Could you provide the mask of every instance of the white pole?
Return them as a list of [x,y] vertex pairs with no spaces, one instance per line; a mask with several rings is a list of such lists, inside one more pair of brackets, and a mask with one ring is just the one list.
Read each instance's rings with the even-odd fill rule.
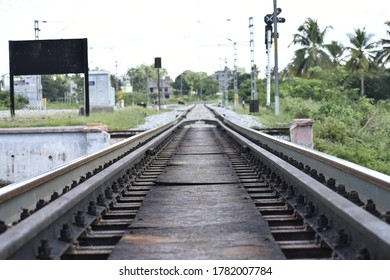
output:
[[271,35],[272,37],[272,32],[271,30],[267,30],[267,92],[266,107],[268,108],[270,107],[271,99],[271,46],[272,40]]

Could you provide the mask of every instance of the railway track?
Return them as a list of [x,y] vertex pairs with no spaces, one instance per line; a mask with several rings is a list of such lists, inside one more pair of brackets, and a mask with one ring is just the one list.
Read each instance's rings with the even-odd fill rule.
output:
[[[244,189],[248,197],[266,222],[274,240],[286,259],[390,259],[389,193],[389,178],[385,175],[366,170],[322,154],[306,150],[286,142],[274,139],[258,132],[240,127],[224,119],[215,112],[216,117],[200,120],[196,117],[192,118],[191,112],[180,117],[174,122],[159,128],[136,135],[94,155],[72,162],[34,179],[16,184],[0,190],[0,259],[107,259],[134,222],[149,192],[158,185],[163,183],[162,176],[182,145],[188,141],[189,131],[202,131],[206,129],[213,142],[217,143],[222,155],[227,158],[240,187]],[[355,198],[360,196],[366,198],[366,203]],[[193,111],[206,109],[198,105]],[[189,185],[201,185],[201,181]]]

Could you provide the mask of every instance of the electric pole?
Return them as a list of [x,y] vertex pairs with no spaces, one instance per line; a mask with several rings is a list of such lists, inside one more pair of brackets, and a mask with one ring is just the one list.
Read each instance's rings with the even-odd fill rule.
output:
[[[271,80],[270,65],[270,53],[272,41],[272,37],[274,40],[274,48],[275,64],[274,68],[275,82],[275,115],[279,115],[279,81],[278,58],[278,39],[279,35],[277,31],[277,23],[284,23],[286,18],[276,17],[281,13],[282,9],[277,8],[276,0],[274,0],[274,9],[273,14],[267,14],[264,18],[266,25],[266,42],[268,58],[267,75],[267,108],[270,103],[270,84]],[[272,35],[272,23],[274,31]]]
[[259,112],[259,103],[257,95],[256,83],[257,73],[256,66],[254,62],[254,45],[253,24],[253,17],[249,18],[250,38],[250,48],[251,68],[251,95],[250,108],[250,112]]

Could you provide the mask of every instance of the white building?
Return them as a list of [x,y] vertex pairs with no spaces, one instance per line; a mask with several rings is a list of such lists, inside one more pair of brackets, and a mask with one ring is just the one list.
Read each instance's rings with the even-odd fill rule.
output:
[[[14,91],[15,95],[22,95],[28,98],[29,102],[28,107],[33,108],[42,108],[42,91],[41,76],[35,76],[31,75],[29,76],[14,76]],[[2,91],[10,91],[10,78],[9,74],[2,75]]]
[[89,95],[90,105],[91,111],[108,110],[114,110],[115,104],[115,91],[113,87],[111,87],[110,72],[106,71],[89,71]]

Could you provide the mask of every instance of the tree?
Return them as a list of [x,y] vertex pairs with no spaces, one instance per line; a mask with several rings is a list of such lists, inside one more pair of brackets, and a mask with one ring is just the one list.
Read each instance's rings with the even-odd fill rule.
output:
[[[147,92],[147,83],[148,79],[155,80],[157,80],[157,69],[155,69],[153,65],[147,65],[143,64],[139,66],[134,68],[130,68],[127,73],[131,81],[131,83],[133,87],[133,91],[138,92]],[[160,69],[160,77],[167,75],[167,71],[164,69]]]
[[43,75],[42,78],[42,91],[43,97],[47,98],[48,102],[53,102],[64,101],[65,99],[66,94],[69,90],[69,80],[67,76],[63,75],[54,75],[56,76],[48,75]]
[[342,44],[336,41],[333,41],[329,44],[325,44],[324,46],[328,52],[329,52],[331,61],[334,67],[340,66],[343,59],[344,58],[342,58],[344,54],[345,48]]
[[189,95],[193,92],[195,92],[201,97],[205,97],[210,96],[214,94],[218,91],[218,83],[213,81],[212,77],[207,75],[207,73],[201,72],[194,72],[190,70],[186,70],[176,78],[174,84],[173,82],[173,87],[178,94],[183,95]]
[[355,29],[355,34],[348,34],[349,39],[352,46],[347,48],[350,52],[349,59],[346,64],[346,68],[353,73],[357,73],[359,77],[360,81],[360,88],[361,96],[365,96],[365,92],[364,77],[369,71],[375,67],[374,61],[373,50],[375,47],[375,42],[370,42],[374,35],[374,34],[366,32],[365,28],[361,29]]
[[293,40],[291,44],[304,46],[303,47],[295,51],[295,56],[292,62],[289,66],[291,72],[294,75],[302,77],[306,76],[307,77],[311,75],[309,69],[313,67],[318,66],[327,68],[331,64],[330,59],[328,55],[325,50],[324,42],[324,38],[327,32],[331,26],[326,26],[324,30],[320,30],[317,20],[311,19],[313,18],[308,18],[298,29],[299,33],[294,34]]
[[[390,62],[390,39],[381,39],[381,41],[379,42],[383,49],[377,52],[377,56],[376,58],[379,63],[380,64],[384,66],[386,64]],[[388,21],[384,23],[390,28],[390,21]],[[390,36],[390,29],[385,33],[389,36]]]

